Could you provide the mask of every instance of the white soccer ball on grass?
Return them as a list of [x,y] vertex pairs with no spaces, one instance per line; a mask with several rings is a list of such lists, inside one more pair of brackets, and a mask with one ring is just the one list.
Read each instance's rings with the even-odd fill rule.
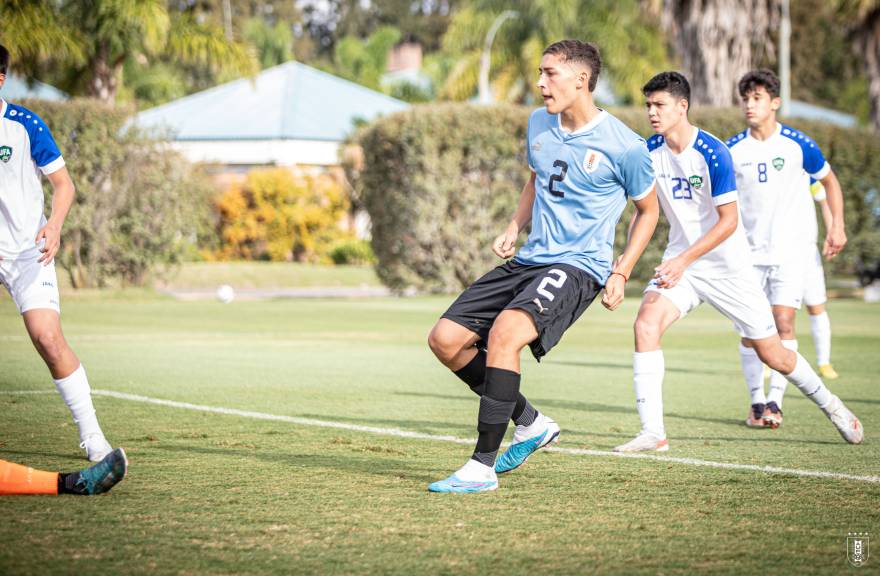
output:
[[235,299],[235,294],[234,289],[229,285],[225,284],[218,287],[216,291],[216,298],[221,302],[225,304],[231,303]]

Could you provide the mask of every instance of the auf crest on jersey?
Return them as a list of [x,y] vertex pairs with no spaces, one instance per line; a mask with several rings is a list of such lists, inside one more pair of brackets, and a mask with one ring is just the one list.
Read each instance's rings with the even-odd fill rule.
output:
[[600,152],[593,150],[587,150],[584,157],[583,166],[585,172],[589,174],[595,172],[598,168],[601,162],[602,155]]
[[8,163],[11,158],[12,152],[12,148],[9,146],[0,146],[0,161],[5,162],[3,163]]

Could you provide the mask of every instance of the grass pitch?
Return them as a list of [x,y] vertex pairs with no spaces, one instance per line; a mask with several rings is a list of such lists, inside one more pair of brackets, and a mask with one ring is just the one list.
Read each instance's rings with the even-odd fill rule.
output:
[[[876,571],[880,557],[857,570],[846,563],[847,532],[870,532],[880,542],[880,483],[701,467],[664,461],[538,452],[522,470],[502,477],[498,492],[472,495],[429,495],[426,486],[459,468],[471,451],[467,445],[203,412],[96,395],[99,418],[111,443],[125,447],[131,462],[129,478],[101,497],[7,497],[0,500],[0,573],[507,574],[556,574],[831,573]],[[474,438],[477,399],[435,360],[425,344],[427,331],[452,299],[287,300],[232,303],[178,302],[138,292],[65,297],[63,317],[66,335],[86,366],[93,388],[202,405],[463,438]],[[743,427],[749,400],[739,371],[736,335],[726,320],[706,306],[673,327],[664,342],[667,368],[664,396],[671,457],[869,476],[880,475],[880,399],[880,306],[839,300],[829,305],[834,331],[833,359],[842,378],[828,384],[860,417],[866,429],[866,444],[849,447],[815,406],[791,386],[786,397],[784,427],[774,432]],[[638,301],[630,298],[616,313],[594,306],[540,365],[526,357],[523,366],[523,393],[562,425],[561,447],[608,451],[638,430],[631,383],[631,327]],[[27,337],[11,301],[0,300],[0,457],[40,468],[68,470],[84,467],[72,421]],[[813,360],[807,318],[800,316],[801,350]],[[8,394],[20,390],[49,391],[45,394]]]

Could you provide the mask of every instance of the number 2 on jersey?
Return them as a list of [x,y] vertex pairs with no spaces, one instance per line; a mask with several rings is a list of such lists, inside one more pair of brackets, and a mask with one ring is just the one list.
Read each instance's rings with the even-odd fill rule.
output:
[[554,189],[554,182],[562,182],[565,178],[568,168],[568,164],[560,159],[553,162],[553,168],[561,168],[560,173],[551,175],[548,185],[548,189],[551,195],[563,198],[564,196],[564,192]]

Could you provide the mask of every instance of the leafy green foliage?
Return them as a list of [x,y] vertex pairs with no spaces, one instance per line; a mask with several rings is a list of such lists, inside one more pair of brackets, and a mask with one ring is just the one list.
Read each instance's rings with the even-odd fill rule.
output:
[[[40,115],[49,126],[61,150],[77,189],[76,200],[62,231],[62,248],[56,259],[75,287],[104,286],[112,277],[131,284],[143,284],[149,273],[177,263],[190,254],[197,243],[210,243],[209,184],[185,159],[164,144],[124,127],[128,112],[87,100],[73,100],[64,104],[41,101],[22,102]],[[51,205],[51,188],[47,183],[47,212]]]
[[[362,147],[363,157],[345,160],[356,200],[362,203],[372,218],[372,243],[377,256],[379,277],[392,289],[414,286],[422,290],[455,292],[462,289],[498,262],[490,250],[492,240],[504,230],[514,211],[518,195],[529,174],[523,156],[528,109],[447,104],[422,106],[376,121],[353,136],[352,141]],[[866,131],[792,119],[791,125],[806,132],[819,143],[842,185],[845,197],[846,221],[850,244],[842,254],[827,264],[834,273],[851,273],[857,257],[870,262],[880,254],[880,142]],[[734,109],[695,110],[691,115],[694,124],[724,139],[744,129],[741,113]],[[660,261],[667,241],[668,225],[662,215],[657,231],[634,272],[635,279],[647,279]],[[642,109],[611,110],[631,128],[646,137],[653,133]],[[617,227],[615,254],[622,252],[632,209],[629,205]]]

